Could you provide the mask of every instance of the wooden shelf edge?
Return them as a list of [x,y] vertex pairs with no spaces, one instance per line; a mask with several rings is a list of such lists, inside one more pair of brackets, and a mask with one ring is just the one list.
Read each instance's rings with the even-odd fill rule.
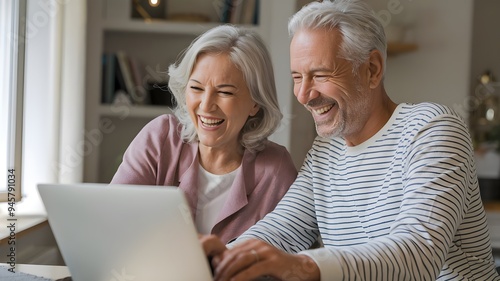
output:
[[483,203],[484,207],[484,209],[488,212],[500,212],[500,201],[488,201]]
[[123,119],[130,117],[135,118],[154,118],[161,115],[166,114],[171,114],[172,112],[171,108],[167,106],[145,105],[129,105],[124,104],[120,105],[100,105],[99,109],[99,113],[101,117],[117,117]]
[[[200,35],[208,30],[224,23],[216,22],[189,22],[175,21],[161,20],[148,22],[139,20],[128,20],[126,21],[108,20],[103,22],[103,30],[106,32],[135,32],[158,33],[170,34],[189,35]],[[250,29],[257,29],[260,27],[253,25],[240,25]]]
[[387,53],[389,56],[394,55],[416,51],[419,47],[415,44],[410,43],[394,42],[388,42],[387,47]]
[[138,32],[156,33],[179,34],[186,34],[197,35],[201,34],[205,31],[217,25],[217,23],[206,22],[202,22],[196,23],[190,22],[156,21],[148,22],[136,20],[124,21],[114,21],[110,20],[104,22],[103,27],[104,31]]

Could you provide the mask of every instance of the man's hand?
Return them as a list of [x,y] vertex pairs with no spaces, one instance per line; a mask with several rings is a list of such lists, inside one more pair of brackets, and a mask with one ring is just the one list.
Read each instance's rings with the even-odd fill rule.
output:
[[217,236],[213,235],[203,235],[199,234],[198,237],[201,243],[206,256],[209,257],[214,257],[223,253],[223,252],[227,250],[226,246],[222,242]]
[[221,245],[217,245],[213,238],[207,237],[203,243],[204,245],[205,253],[217,253],[213,255],[212,264],[214,271],[214,280],[219,281],[224,281],[228,280],[235,281],[241,281],[254,280],[259,277],[266,276],[270,276],[276,279],[281,280],[293,281],[297,280],[320,280],[320,274],[319,269],[314,261],[309,257],[305,255],[295,254],[288,254],[262,241],[253,239],[237,243],[234,247],[227,249],[221,250]]

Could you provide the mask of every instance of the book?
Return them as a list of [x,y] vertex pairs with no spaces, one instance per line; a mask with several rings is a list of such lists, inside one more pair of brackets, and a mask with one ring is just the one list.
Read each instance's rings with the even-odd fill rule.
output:
[[260,4],[260,0],[255,0],[254,11],[253,18],[253,22],[251,22],[255,25],[258,25],[259,23],[259,16]]
[[102,98],[101,102],[104,104],[110,104],[113,102],[115,90],[115,75],[116,59],[115,55],[111,53],[112,54],[103,54],[102,57],[103,66],[102,73]]
[[231,16],[233,0],[222,0],[224,1],[224,5],[222,5],[221,18],[221,22],[224,23],[229,23]]
[[106,56],[105,54],[102,54],[101,59],[101,103],[107,103],[106,100],[105,94],[106,82],[106,71],[107,67]]
[[254,24],[254,19],[256,11],[256,0],[245,0],[243,4],[244,4],[241,11],[240,22],[242,24]]
[[236,24],[242,23],[241,22],[241,14],[243,9],[244,3],[245,5],[245,0],[232,0],[231,7],[231,11],[230,16],[229,23]]
[[119,67],[122,75],[125,86],[125,90],[135,104],[141,104],[145,98],[140,96],[136,90],[131,71],[129,59],[125,52],[121,51],[120,51],[116,53],[117,58]]
[[114,83],[113,100],[113,104],[116,98],[116,93],[119,92],[126,93],[128,97],[127,87],[126,86],[122,68],[120,67],[118,58],[115,53],[115,58],[114,62],[115,68]]
[[134,84],[134,94],[136,103],[141,104],[145,104],[149,103],[148,89],[149,85],[147,84],[145,72],[145,66],[141,61],[134,57],[129,57],[129,64],[133,82]]
[[125,89],[124,89],[129,95],[132,93],[133,89],[133,84],[131,74],[130,72],[128,58],[124,51],[120,51],[116,53],[116,57],[118,61],[118,66],[123,77],[123,80],[125,85]]

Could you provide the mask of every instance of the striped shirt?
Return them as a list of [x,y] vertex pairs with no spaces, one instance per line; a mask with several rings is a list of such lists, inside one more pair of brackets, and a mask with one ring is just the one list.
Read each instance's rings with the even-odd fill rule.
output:
[[[370,139],[355,147],[347,147],[342,138],[316,138],[296,180],[274,211],[242,235],[239,239],[259,238],[285,251],[309,255],[318,265],[323,280],[500,280],[495,270],[486,217],[480,196],[470,136],[463,120],[447,107],[431,103],[400,104],[385,126]],[[308,249],[320,234],[325,247],[317,249]],[[300,269],[291,269],[283,279],[290,280],[294,276],[300,276]]]

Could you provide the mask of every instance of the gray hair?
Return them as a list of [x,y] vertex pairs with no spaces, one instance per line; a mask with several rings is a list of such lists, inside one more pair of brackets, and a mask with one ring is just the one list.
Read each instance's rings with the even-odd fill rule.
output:
[[307,29],[321,29],[323,28],[331,30],[337,28],[343,36],[343,42],[340,48],[340,56],[343,58],[352,62],[354,67],[353,70],[357,70],[360,65],[367,60],[371,51],[376,49],[382,54],[384,65],[384,74],[385,72],[385,63],[387,56],[387,44],[383,25],[376,17],[368,5],[361,0],[338,0],[330,1],[326,0],[322,2],[313,2],[306,5],[289,20],[288,27],[289,33],[292,37],[297,31]]
[[195,39],[184,52],[176,63],[169,66],[168,73],[170,77],[168,85],[176,100],[177,104],[174,109],[174,113],[182,125],[181,136],[185,142],[193,142],[199,140],[196,131],[187,109],[185,93],[188,81],[198,57],[202,54],[228,54],[231,60],[235,65],[242,72],[252,98],[260,107],[256,115],[248,118],[240,134],[240,142],[242,146],[251,151],[259,151],[264,148],[266,140],[278,127],[283,116],[279,108],[277,97],[273,68],[268,50],[259,35],[254,31],[229,25],[221,25],[209,30]]

